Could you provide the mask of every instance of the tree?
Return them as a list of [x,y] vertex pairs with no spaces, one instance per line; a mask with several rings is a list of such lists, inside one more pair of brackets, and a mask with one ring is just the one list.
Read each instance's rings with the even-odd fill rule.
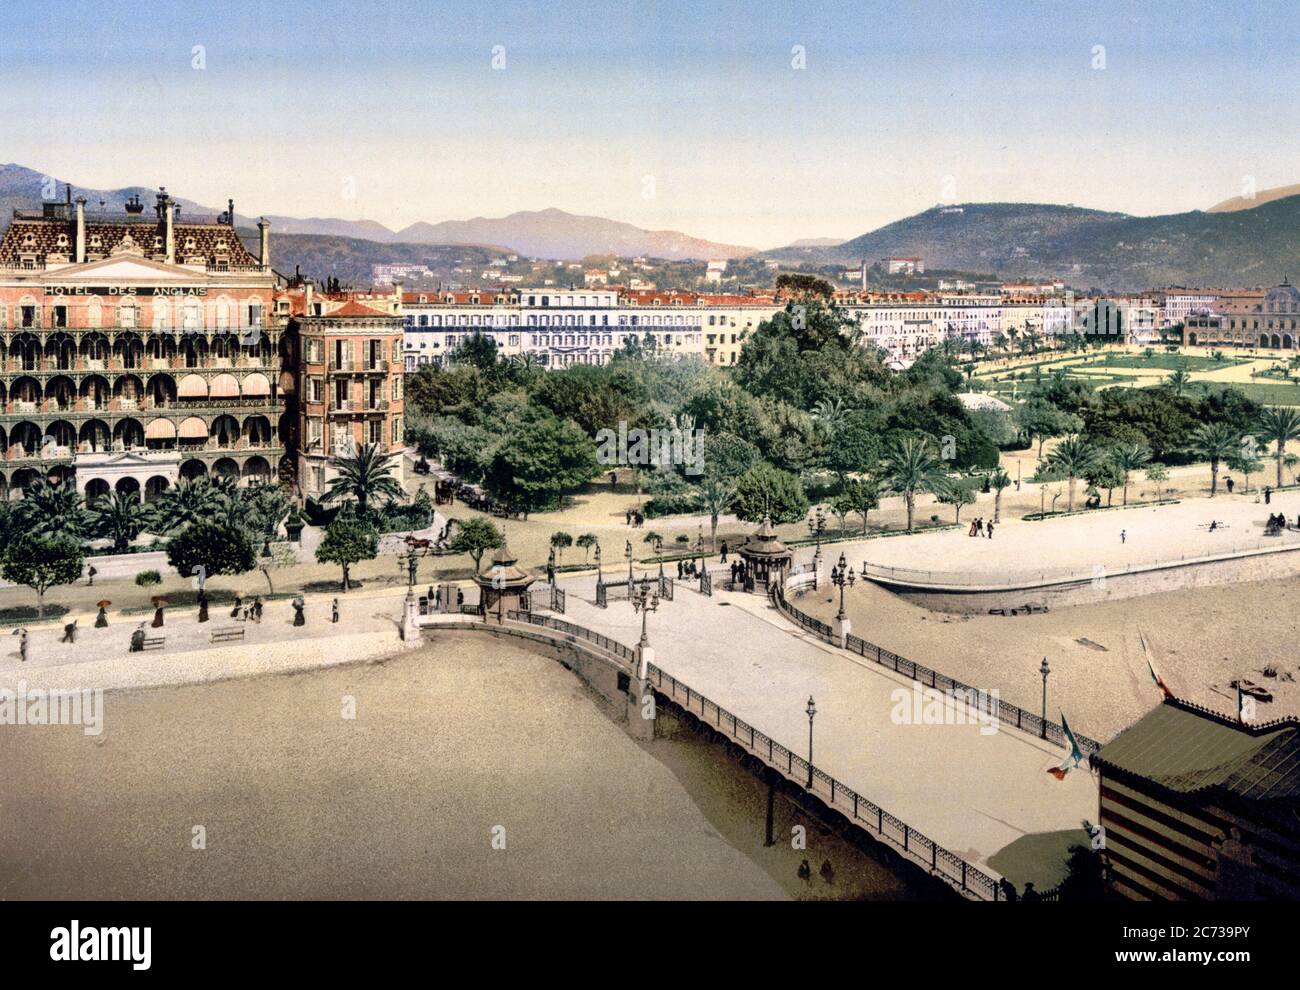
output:
[[257,563],[254,549],[247,535],[240,529],[214,522],[201,521],[193,524],[170,538],[166,547],[168,562],[183,577],[193,577],[202,582],[216,575],[235,575],[245,573],[253,569]]
[[1271,406],[1264,409],[1259,418],[1259,425],[1267,440],[1276,444],[1275,456],[1277,473],[1276,483],[1279,488],[1284,485],[1282,469],[1286,454],[1286,444],[1292,440],[1300,439],[1300,411],[1292,407]]
[[1073,511],[1076,480],[1094,468],[1098,459],[1098,451],[1075,433],[1064,439],[1048,456],[1047,461],[1048,465],[1065,476],[1068,484],[1067,511]]
[[842,517],[850,512],[860,514],[862,521],[862,534],[866,536],[869,511],[879,506],[879,489],[875,480],[863,478],[849,482],[831,502],[832,509]]
[[378,534],[374,526],[364,519],[341,512],[326,528],[325,533],[316,550],[316,559],[321,562],[339,564],[342,568],[341,590],[347,592],[350,585],[350,567],[357,562],[374,558],[378,552]]
[[1046,439],[1077,431],[1083,428],[1083,421],[1077,416],[1063,411],[1045,399],[1036,397],[1030,399],[1018,408],[1017,414],[1021,429],[1029,440],[1037,439],[1039,460],[1043,455],[1043,446]]
[[81,497],[72,484],[51,484],[40,478],[25,490],[23,497],[12,508],[12,523],[17,529],[30,535],[70,540],[80,543],[85,536],[88,520]]
[[448,544],[448,550],[454,553],[466,553],[472,557],[476,574],[481,570],[481,559],[486,551],[500,548],[504,542],[503,534],[488,520],[477,517],[458,522],[456,534]]
[[1107,507],[1112,504],[1113,488],[1122,485],[1124,481],[1124,474],[1115,459],[1113,451],[1107,451],[1103,453],[1099,452],[1094,463],[1083,475],[1091,488],[1098,490],[1105,489],[1107,493]]
[[1157,462],[1153,462],[1146,467],[1145,473],[1147,480],[1156,484],[1156,495],[1158,500],[1162,494],[1160,487],[1162,483],[1168,480],[1169,476],[1168,468],[1164,464]]
[[220,510],[226,494],[222,484],[213,482],[204,477],[193,479],[183,479],[166,489],[151,506],[147,507],[146,527],[152,532],[163,534],[171,533],[200,521],[211,521]]
[[492,459],[485,477],[485,487],[509,507],[524,513],[557,506],[562,494],[588,482],[599,471],[594,440],[571,420],[562,420],[548,414],[532,417],[506,438]]
[[67,537],[55,537],[36,535],[29,532],[15,538],[10,544],[5,554],[0,572],[7,581],[32,588],[37,594],[38,618],[44,618],[44,595],[50,588],[75,582],[82,574],[83,558],[80,546],[76,541]]
[[562,556],[565,549],[573,545],[573,537],[566,532],[558,531],[551,536],[549,543],[552,549],[557,551],[557,563],[562,563]]
[[936,495],[942,494],[949,483],[942,464],[933,454],[927,441],[914,437],[907,437],[897,441],[890,447],[885,460],[885,483],[891,490],[904,495],[907,512],[907,533],[914,532],[915,499],[918,492],[929,492]]
[[98,537],[112,540],[114,553],[124,553],[144,528],[148,515],[137,494],[132,492],[114,491],[99,498],[91,505],[90,530]]
[[368,518],[368,507],[371,499],[380,496],[399,498],[405,494],[399,481],[393,475],[392,462],[396,455],[384,453],[378,444],[366,443],[352,453],[331,457],[330,464],[337,471],[321,501],[327,503],[346,498],[353,498],[357,504],[357,518],[364,520]]
[[719,517],[730,507],[736,491],[735,484],[716,474],[710,472],[698,486],[701,507],[710,517],[710,548],[716,550],[716,532]]
[[588,562],[591,548],[598,545],[598,539],[595,534],[590,533],[586,533],[579,536],[576,541],[576,545],[584,550],[584,564]]
[[802,519],[809,510],[809,501],[796,476],[765,463],[760,463],[753,466],[736,480],[733,502],[734,511],[739,519],[749,522],[757,522],[768,516],[776,523],[789,523]]
[[1123,504],[1127,506],[1127,493],[1129,485],[1131,472],[1140,469],[1151,461],[1152,453],[1149,447],[1140,441],[1131,443],[1121,444],[1113,449],[1112,456],[1122,475],[1123,499]]
[[1249,481],[1251,474],[1257,473],[1263,469],[1265,463],[1260,459],[1252,455],[1252,451],[1243,445],[1236,453],[1226,458],[1225,463],[1228,469],[1240,472],[1245,478],[1244,492],[1249,492]]
[[955,510],[955,523],[960,524],[960,514],[962,507],[976,503],[976,495],[974,483],[969,479],[961,479],[961,480],[949,483],[936,497],[939,503],[953,506]]
[[999,467],[988,477],[989,485],[995,492],[993,521],[1000,524],[1000,503],[1003,491],[1013,483],[1006,471]]
[[1186,371],[1180,368],[1174,371],[1166,380],[1165,385],[1175,396],[1181,397],[1191,385],[1191,377]]
[[1239,449],[1241,438],[1240,433],[1227,423],[1214,422],[1203,424],[1193,435],[1191,445],[1192,453],[1208,461],[1211,469],[1211,498],[1217,493],[1217,484],[1220,462],[1236,454]]

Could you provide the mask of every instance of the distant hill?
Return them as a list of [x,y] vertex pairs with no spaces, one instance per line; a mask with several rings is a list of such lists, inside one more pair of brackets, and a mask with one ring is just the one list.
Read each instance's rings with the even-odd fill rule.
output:
[[1300,194],[1300,183],[1288,186],[1276,187],[1258,192],[1250,199],[1238,196],[1221,202],[1210,208],[1207,212],[1214,213],[1252,209],[1256,207],[1272,201]]
[[[382,243],[365,239],[325,235],[273,233],[271,240],[272,266],[281,273],[291,275],[299,268],[302,274],[321,280],[329,276],[338,277],[342,283],[362,287],[371,285],[372,265],[383,263],[427,265],[433,278],[444,282],[479,283],[478,273],[493,259],[507,254],[502,249],[483,246]],[[255,229],[241,227],[238,232],[246,245],[256,253],[258,236]],[[472,274],[457,272],[457,268],[472,269]]]
[[525,256],[575,261],[593,255],[637,256],[642,255],[670,260],[714,260],[744,257],[755,253],[756,249],[707,241],[675,231],[648,231],[630,224],[598,217],[576,215],[557,209],[517,212],[503,218],[475,218],[471,220],[413,224],[395,233],[395,239],[412,243],[459,243],[504,245]]
[[806,238],[797,240],[791,243],[790,247],[795,248],[810,248],[835,247],[844,243],[843,238],[836,238],[820,237],[818,238]]
[[854,263],[863,258],[874,261],[890,255],[918,255],[924,257],[928,268],[988,272],[1003,278],[1062,277],[1076,287],[1132,290],[1179,284],[1207,286],[1268,284],[1300,271],[1300,196],[1291,196],[1246,210],[1218,213],[1199,212],[1143,217],[1056,205],[993,203],[936,207],[855,238],[835,248],[780,248],[761,255],[787,262]]

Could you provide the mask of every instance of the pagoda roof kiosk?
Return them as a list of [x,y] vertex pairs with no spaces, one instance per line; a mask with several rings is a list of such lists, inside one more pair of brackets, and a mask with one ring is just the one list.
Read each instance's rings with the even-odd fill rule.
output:
[[534,576],[517,566],[517,558],[510,552],[507,541],[503,540],[503,544],[494,554],[486,568],[474,578],[480,590],[480,611],[486,619],[495,611],[499,623],[503,620],[506,612],[521,609],[521,598],[535,580]]
[[780,540],[769,516],[765,516],[759,528],[747,542],[740,547],[739,552],[755,584],[784,584],[792,563],[792,551]]

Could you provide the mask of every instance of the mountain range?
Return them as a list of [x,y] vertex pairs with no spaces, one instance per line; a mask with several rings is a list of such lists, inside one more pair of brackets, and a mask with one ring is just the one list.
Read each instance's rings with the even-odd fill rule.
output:
[[[276,267],[289,272],[298,264],[310,275],[333,274],[362,283],[374,263],[409,261],[450,273],[470,269],[504,253],[567,261],[595,255],[644,256],[668,260],[757,257],[789,266],[855,265],[892,255],[921,256],[930,270],[950,270],[1012,279],[1059,278],[1081,289],[1137,290],[1170,285],[1211,286],[1272,284],[1300,271],[1300,185],[1260,191],[1252,200],[1230,199],[1207,210],[1147,217],[1061,205],[1025,203],[970,203],[938,206],[843,242],[813,237],[768,252],[708,241],[674,231],[649,231],[627,223],[553,209],[517,212],[505,217],[412,224],[396,232],[374,221],[271,216]],[[17,164],[0,165],[0,217],[13,207],[34,208],[46,194],[61,199],[64,183]],[[115,190],[75,189],[95,209],[118,210],[134,194],[151,207],[155,190],[134,186]],[[213,214],[218,210],[179,197],[183,213]],[[256,218],[235,214],[238,227],[252,228]]]
[[[274,233],[334,236],[391,244],[451,245],[455,244],[494,247],[529,257],[576,261],[591,255],[644,256],[670,260],[707,260],[740,258],[756,253],[754,248],[717,243],[669,230],[648,231],[628,223],[592,216],[583,216],[556,209],[517,212],[501,218],[478,217],[465,221],[418,222],[396,231],[374,221],[268,215]],[[0,209],[7,218],[12,207],[34,209],[45,195],[62,199],[66,182],[13,163],[0,166]],[[156,191],[139,185],[107,191],[74,186],[75,195],[86,196],[89,209],[119,210],[135,194],[151,209]],[[225,206],[206,207],[172,194],[185,213],[212,214],[225,211]],[[235,212],[239,226],[254,226],[257,219]]]

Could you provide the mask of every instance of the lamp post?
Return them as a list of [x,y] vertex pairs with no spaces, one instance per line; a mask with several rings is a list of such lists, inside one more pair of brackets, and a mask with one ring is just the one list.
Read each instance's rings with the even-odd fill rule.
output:
[[1047,687],[1048,677],[1050,673],[1047,657],[1044,657],[1040,666],[1040,673],[1042,677],[1043,688],[1042,691],[1042,711],[1040,733],[1040,738],[1046,739],[1047,711]]
[[661,537],[656,537],[654,543],[654,548],[658,564],[658,573],[661,586],[664,579],[664,575],[662,555],[663,546]]
[[852,568],[847,565],[845,554],[842,551],[837,565],[833,566],[831,574],[831,583],[838,587],[840,592],[839,609],[836,619],[842,622],[846,617],[844,600],[845,586],[853,587],[855,576]]
[[602,585],[603,583],[602,553],[600,545],[598,541],[595,546],[595,555],[598,571],[598,586]]
[[809,721],[809,745],[808,768],[808,780],[807,787],[811,791],[813,787],[814,772],[813,771],[813,723],[816,712],[814,700],[810,694],[806,710]]
[[628,564],[628,573],[629,595],[631,592],[634,580],[633,575],[633,552],[630,540],[627,540],[625,548],[625,554]]
[[647,580],[642,582],[638,591],[631,599],[635,611],[641,613],[642,621],[640,644],[643,648],[648,645],[647,622],[647,617],[650,612],[656,611],[659,606],[659,597],[657,591],[651,596],[649,582]]

